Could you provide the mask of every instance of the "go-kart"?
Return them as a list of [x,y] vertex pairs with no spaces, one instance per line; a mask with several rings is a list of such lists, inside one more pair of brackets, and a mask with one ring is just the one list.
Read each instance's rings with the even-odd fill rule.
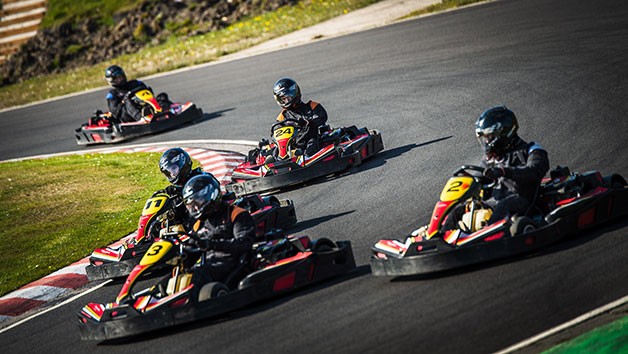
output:
[[103,113],[99,111],[95,112],[94,116],[75,130],[75,137],[78,145],[87,145],[103,143],[117,143],[132,138],[164,131],[193,121],[202,117],[202,111],[193,102],[181,103],[168,103],[169,109],[162,108],[150,90],[141,87],[132,91],[130,96],[133,102],[142,112],[142,120],[135,122],[120,122],[112,116],[110,112]]
[[[89,259],[90,264],[86,266],[86,273],[89,281],[117,278],[129,275],[134,266],[138,264],[144,255],[161,232],[183,232],[183,226],[179,224],[171,225],[173,221],[173,208],[179,201],[165,193],[159,193],[148,198],[140,218],[136,235],[128,241],[118,246],[108,247],[94,250]],[[295,224],[297,220],[293,202],[289,200],[278,200],[275,196],[264,197],[253,195],[236,199],[232,193],[227,193],[223,197],[232,203],[248,210],[256,223],[256,242],[268,241],[280,235],[280,230],[285,229]]]
[[262,140],[259,147],[250,151],[244,163],[233,169],[232,182],[226,186],[226,190],[234,192],[238,196],[267,191],[301,183],[315,178],[332,174],[343,171],[360,164],[383,149],[381,134],[377,131],[353,126],[333,129],[326,125],[319,127],[319,151],[310,157],[306,157],[301,149],[295,147],[295,143],[298,136],[301,122],[291,119],[287,119],[272,125],[271,130],[271,141]]
[[[462,166],[446,184],[435,207],[429,224],[417,230],[403,240],[381,240],[372,247],[373,254],[370,259],[372,274],[378,276],[399,276],[423,274],[456,268],[515,255],[534,250],[555,242],[566,236],[628,214],[628,190],[625,179],[617,174],[603,177],[598,171],[571,174],[566,166],[551,171],[549,179],[544,179],[539,186],[535,199],[524,215],[513,215],[487,226],[492,210],[483,203],[494,184],[482,177],[483,168],[475,166]],[[465,212],[454,229],[445,230],[444,225],[448,217],[454,217],[452,211],[459,203],[465,203]]]
[[[258,245],[252,251],[252,255],[242,256],[237,265],[224,282],[218,282],[203,280],[202,269],[206,256],[205,252],[180,239],[180,235],[176,233],[167,233],[153,244],[127,279],[115,302],[106,304],[89,303],[78,313],[80,337],[84,340],[103,340],[124,337],[227,313],[255,302],[348,272],[355,267],[350,241],[333,242],[325,238],[312,241],[306,236],[286,237]],[[142,274],[155,265],[175,263],[173,271],[154,285],[138,292],[133,292],[133,287]],[[187,235],[199,241],[195,235]]]

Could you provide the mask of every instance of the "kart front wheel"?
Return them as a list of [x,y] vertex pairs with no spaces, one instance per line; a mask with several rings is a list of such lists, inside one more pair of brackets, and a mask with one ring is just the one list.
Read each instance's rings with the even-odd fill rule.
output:
[[511,236],[515,236],[533,231],[535,228],[535,226],[530,218],[525,216],[521,217],[516,217],[511,225],[510,230]]
[[224,283],[218,282],[211,282],[203,286],[199,292],[198,299],[199,302],[205,301],[214,298],[228,294],[229,289]]

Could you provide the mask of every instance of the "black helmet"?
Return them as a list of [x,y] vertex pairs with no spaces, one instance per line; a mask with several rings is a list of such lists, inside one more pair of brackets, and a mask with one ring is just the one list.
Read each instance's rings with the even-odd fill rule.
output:
[[512,146],[512,144],[517,137],[518,124],[516,116],[513,112],[504,106],[499,106],[487,110],[477,119],[475,128],[476,136],[485,151],[487,155],[493,154],[498,155],[502,155],[508,151]]
[[159,161],[159,166],[161,171],[167,178],[169,182],[180,187],[185,183],[192,168],[192,161],[189,155],[182,148],[172,148],[163,153]]
[[194,218],[198,219],[202,214],[209,215],[216,211],[220,207],[222,199],[222,195],[218,181],[213,176],[206,174],[194,176],[185,185],[182,193],[185,206],[189,215]]
[[108,83],[113,87],[118,87],[126,83],[127,79],[124,70],[120,66],[116,65],[111,65],[106,69],[105,73],[105,77]]
[[275,99],[280,106],[284,108],[289,108],[295,103],[300,102],[301,96],[300,89],[298,85],[294,80],[287,78],[282,78],[275,83],[273,88],[273,92]]

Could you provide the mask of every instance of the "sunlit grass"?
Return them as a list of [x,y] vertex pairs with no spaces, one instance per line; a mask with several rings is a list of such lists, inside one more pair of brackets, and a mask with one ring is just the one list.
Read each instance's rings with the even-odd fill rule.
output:
[[0,164],[0,270],[0,296],[82,258],[89,255],[94,249],[108,245],[135,230],[145,201],[155,191],[165,187],[168,183],[157,167],[160,154],[142,153],[131,154],[118,153],[114,154],[94,154],[66,156],[6,163]]
[[262,42],[320,22],[379,1],[377,0],[311,0],[300,2],[296,5],[283,7],[271,12],[245,18],[238,22],[221,30],[189,38],[184,40],[174,36],[162,44],[147,47],[136,53],[122,56],[93,66],[76,68],[64,73],[48,75],[30,79],[22,83],[0,87],[0,108],[24,104],[104,85],[103,72],[107,66],[115,63],[124,67],[129,77],[140,77],[188,66],[212,61],[224,55],[258,44]]

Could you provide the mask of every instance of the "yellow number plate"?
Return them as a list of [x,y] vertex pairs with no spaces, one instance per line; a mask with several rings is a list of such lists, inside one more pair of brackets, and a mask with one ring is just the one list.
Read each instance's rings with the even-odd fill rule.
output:
[[146,265],[153,264],[160,260],[172,247],[172,243],[164,241],[157,241],[151,246],[147,252],[142,258],[139,265]]
[[452,177],[448,181],[443,190],[439,199],[444,202],[452,201],[460,199],[468,189],[473,182],[473,177]]
[[135,95],[145,101],[150,99],[153,98],[153,94],[148,90],[142,90],[138,92]]
[[284,127],[274,131],[274,136],[276,140],[281,140],[290,138],[294,133],[294,127]]
[[150,215],[156,213],[163,206],[167,199],[167,197],[165,196],[157,196],[148,200],[147,200],[146,204],[143,210],[142,215]]

